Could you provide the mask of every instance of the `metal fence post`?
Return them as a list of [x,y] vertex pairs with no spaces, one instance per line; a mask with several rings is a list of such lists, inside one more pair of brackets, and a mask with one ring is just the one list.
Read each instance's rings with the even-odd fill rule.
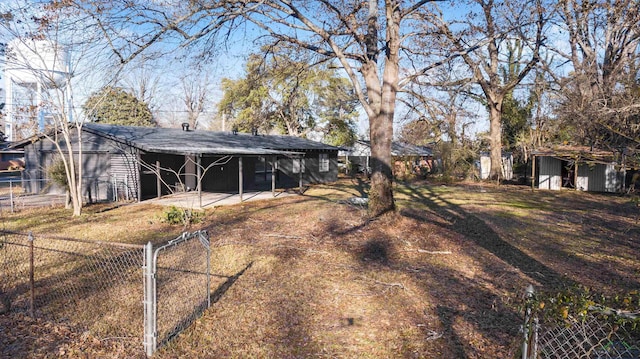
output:
[[35,289],[34,270],[35,272],[34,263],[34,238],[32,232],[29,232],[28,236],[29,246],[30,265],[29,269],[30,291],[30,314],[33,319],[34,317],[34,309],[35,293]]
[[11,213],[14,213],[14,198],[13,191],[12,180],[9,180],[10,188],[10,203]]
[[531,339],[537,340],[537,338],[533,338],[531,331],[531,317],[532,313],[531,302],[535,293],[532,285],[530,285],[526,288],[525,295],[525,318],[523,326],[523,330],[524,338],[522,346],[522,359],[531,359],[536,357],[536,343],[533,343],[533,350],[534,348],[533,356],[529,356],[530,349],[529,347],[529,343]]
[[144,268],[144,342],[145,352],[147,356],[151,356],[156,351],[156,333],[157,331],[155,325],[155,277],[153,261],[153,245],[149,241],[144,250],[145,260],[143,270]]
[[210,308],[211,303],[210,278],[210,245],[209,236],[207,231],[202,231],[202,230],[198,232],[202,243],[204,244],[207,251],[206,265],[207,269],[206,292],[207,298],[207,308]]

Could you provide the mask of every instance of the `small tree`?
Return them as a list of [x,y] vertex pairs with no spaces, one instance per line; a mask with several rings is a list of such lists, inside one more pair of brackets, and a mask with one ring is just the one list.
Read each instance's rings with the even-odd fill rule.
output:
[[222,84],[224,95],[218,106],[219,112],[233,118],[235,125],[239,130],[248,132],[257,127],[266,131],[276,130],[289,135],[303,137],[311,131],[323,132],[326,141],[338,145],[351,144],[355,139],[355,125],[357,98],[348,79],[337,75],[336,70],[319,65],[314,66],[308,57],[293,56],[290,49],[280,47],[264,48],[268,53],[251,55],[246,64],[246,76],[235,80],[223,79]]
[[[90,31],[86,23],[82,21],[77,12],[71,11],[59,2],[21,2],[9,2],[2,10],[6,12],[0,19],[0,33],[15,39],[16,47],[11,54],[14,61],[35,80],[39,88],[47,90],[41,91],[35,104],[38,108],[47,110],[44,131],[38,130],[37,135],[51,142],[63,169],[55,171],[66,178],[66,185],[73,210],[73,216],[81,216],[83,205],[83,160],[82,131],[83,119],[73,102],[74,75],[83,79],[83,85],[88,82],[87,78],[94,71],[101,74],[101,80],[104,80],[104,73],[115,72],[112,65],[106,71],[100,67],[105,57],[100,57],[102,40],[94,37],[98,32]],[[84,62],[90,63],[90,66],[79,66]],[[73,57],[68,53],[73,50]],[[39,113],[44,116],[44,110]]]
[[98,91],[88,98],[83,107],[83,109],[88,119],[98,123],[131,126],[154,127],[155,123],[149,106],[122,88],[117,87],[107,86]]
[[63,160],[57,157],[46,169],[47,174],[52,183],[57,185],[61,187],[65,190],[65,206],[68,210],[72,206],[71,200],[69,182],[67,177],[65,164]]

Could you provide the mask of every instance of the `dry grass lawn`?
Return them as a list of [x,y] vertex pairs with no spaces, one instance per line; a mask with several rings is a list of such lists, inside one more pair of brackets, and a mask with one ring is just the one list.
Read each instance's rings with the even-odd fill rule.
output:
[[[640,264],[636,257],[640,247],[639,208],[626,197],[590,193],[535,191],[522,187],[471,184],[444,186],[419,183],[395,186],[398,211],[369,221],[365,209],[346,201],[366,191],[366,184],[357,179],[345,179],[336,184],[311,187],[304,195],[207,210],[201,223],[190,229],[208,228],[214,246],[211,261],[215,278],[212,287],[212,305],[201,318],[153,356],[157,358],[300,358],[305,357],[378,358],[515,358],[519,345],[522,314],[518,309],[525,286],[531,283],[540,290],[551,290],[580,283],[609,295],[640,288]],[[103,205],[88,208],[84,216],[71,220],[63,209],[26,210],[16,214],[2,213],[4,229],[134,243],[159,242],[179,234],[184,228],[161,223],[163,208],[135,204],[112,209]],[[0,315],[0,332],[12,333],[11,349],[3,348],[0,356],[45,357],[87,355],[101,357],[143,357],[139,347],[114,344],[110,340],[58,323],[31,320],[19,314]]]

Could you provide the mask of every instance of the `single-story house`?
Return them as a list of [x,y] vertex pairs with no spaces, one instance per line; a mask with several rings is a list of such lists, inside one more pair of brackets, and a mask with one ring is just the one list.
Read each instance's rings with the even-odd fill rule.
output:
[[0,145],[0,171],[16,171],[24,169],[24,151],[20,149],[14,149],[10,147],[12,143],[4,143]]
[[637,169],[638,165],[634,159],[618,151],[609,151],[583,146],[558,146],[560,147],[542,149],[532,152],[533,163],[532,170],[533,185],[540,189],[559,190],[563,188],[572,188],[582,191],[609,192],[619,192],[624,191],[626,186],[625,179],[627,171]]
[[[392,146],[391,153],[394,163],[393,171],[395,176],[402,177],[408,174],[424,174],[432,172],[436,165],[434,159],[432,148],[421,146],[417,146],[405,143],[393,141]],[[351,148],[347,150],[340,151],[338,155],[341,160],[347,168],[351,168],[353,172],[361,172],[367,174],[371,172],[370,164],[371,150],[371,145],[369,140],[356,140]]]
[[[510,152],[504,152],[503,150],[501,159],[502,179],[507,180],[507,181],[513,179],[513,154]],[[481,179],[484,180],[489,178],[491,167],[491,160],[489,152],[480,152],[480,159],[477,164]]]
[[[186,125],[181,129],[120,126],[91,123],[84,123],[80,142],[76,134],[72,139],[74,152],[79,153],[81,144],[85,198],[89,201],[126,199],[140,201],[180,191],[199,191],[239,193],[241,197],[244,190],[265,190],[279,188],[301,187],[305,184],[336,181],[338,172],[337,163],[338,148],[306,139],[289,136],[284,136],[191,130]],[[24,149],[25,169],[23,173],[24,187],[28,192],[37,193],[50,190],[51,185],[39,180],[48,178],[47,169],[59,155],[52,141],[41,137],[23,141],[17,146]]]

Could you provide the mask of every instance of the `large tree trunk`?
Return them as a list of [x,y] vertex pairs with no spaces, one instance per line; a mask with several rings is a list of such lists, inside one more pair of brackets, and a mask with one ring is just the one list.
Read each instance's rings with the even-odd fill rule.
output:
[[[376,63],[368,62],[361,68],[368,90],[371,113],[369,113],[369,125],[371,145],[371,166],[372,170],[371,187],[369,193],[369,215],[374,217],[395,209],[392,187],[391,146],[393,134],[393,118],[395,101],[388,102],[393,98],[395,100],[395,93],[390,93],[391,87],[387,85],[381,85],[377,73]],[[384,79],[389,75],[386,69]]]
[[490,135],[489,133],[491,166],[490,173],[490,179],[497,179],[502,178],[502,136],[501,115],[502,99],[496,101],[496,103],[489,105]]
[[[371,186],[369,194],[369,216],[378,216],[395,209],[395,204],[393,196],[393,181],[391,147],[393,135],[393,122],[399,78],[399,60],[400,38],[399,34],[400,16],[399,7],[396,1],[385,1],[385,14],[387,21],[385,59],[381,84],[377,74],[376,55],[368,54],[371,61],[367,62],[361,69],[368,89],[369,104],[372,111],[368,113],[369,118],[372,162],[372,173]],[[377,12],[376,0],[370,0],[369,26],[370,34],[376,34],[375,23]],[[368,50],[374,49],[378,38],[372,35],[369,39]]]
[[371,151],[371,165],[372,169],[371,186],[369,194],[369,214],[374,217],[395,209],[395,205],[393,197],[392,183],[393,179],[392,170],[391,146],[392,138],[392,117],[390,118],[384,113],[380,113],[376,118],[370,121]]

